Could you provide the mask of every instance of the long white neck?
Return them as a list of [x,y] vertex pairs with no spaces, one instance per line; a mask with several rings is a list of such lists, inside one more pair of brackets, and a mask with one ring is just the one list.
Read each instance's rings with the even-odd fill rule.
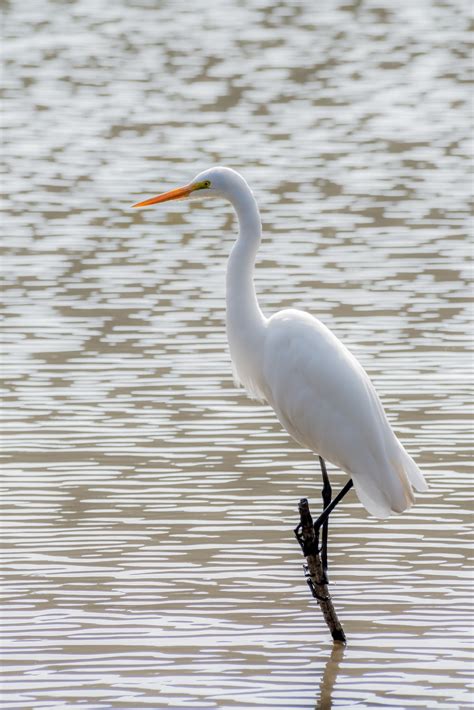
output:
[[261,219],[255,199],[249,187],[244,182],[229,198],[237,214],[239,222],[239,235],[233,247],[228,261],[226,281],[227,332],[231,357],[236,379],[243,384],[252,396],[263,399],[262,382],[263,343],[267,321],[263,315],[258,303],[253,278],[255,259],[261,237]]

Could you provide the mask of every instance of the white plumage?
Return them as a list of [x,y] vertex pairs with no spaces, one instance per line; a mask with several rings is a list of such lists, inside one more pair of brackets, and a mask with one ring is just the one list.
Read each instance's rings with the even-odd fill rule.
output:
[[241,229],[228,261],[226,292],[228,341],[236,380],[244,386],[250,395],[271,405],[281,423],[295,440],[343,470],[352,478],[358,497],[369,512],[379,518],[408,509],[414,501],[412,486],[421,492],[427,489],[423,476],[394,434],[375,390],[363,368],[349,351],[326,326],[308,313],[292,309],[280,311],[267,320],[259,308],[253,281],[254,262],[261,236],[261,223],[258,208],[250,188],[240,174],[228,168],[216,167],[200,173],[190,184],[134,205],[142,206],[172,199],[218,196],[227,199],[234,205]]
[[358,497],[370,513],[378,517],[386,517],[392,512],[402,512],[414,502],[411,483],[419,490],[424,490],[426,486],[419,470],[398,441],[391,428],[377,394],[365,371],[354,357],[327,327],[309,314],[294,310],[285,310],[270,318],[265,343],[264,374],[267,385],[267,398],[284,427],[301,444],[317,453],[346,472],[353,480]]

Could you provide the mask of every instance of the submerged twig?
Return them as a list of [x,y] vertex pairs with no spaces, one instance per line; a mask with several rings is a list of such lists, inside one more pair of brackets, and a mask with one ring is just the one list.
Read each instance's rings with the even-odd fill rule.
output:
[[319,553],[317,537],[315,533],[314,526],[307,498],[302,498],[299,504],[300,522],[295,531],[295,535],[302,549],[305,559],[304,569],[307,582],[313,596],[317,600],[334,641],[345,643],[346,639],[342,626],[338,618],[329,593],[328,584]]

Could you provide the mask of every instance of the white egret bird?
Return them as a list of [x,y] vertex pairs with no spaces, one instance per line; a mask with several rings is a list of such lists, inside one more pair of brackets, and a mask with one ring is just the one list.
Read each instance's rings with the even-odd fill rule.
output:
[[[224,167],[215,167],[199,173],[189,184],[137,203],[133,207],[142,207],[176,199],[217,197],[229,200],[237,213],[240,229],[228,261],[226,283],[226,325],[231,358],[236,380],[245,387],[251,397],[267,402],[274,410],[282,425],[298,443],[319,455],[323,478],[323,512],[314,525],[318,535],[322,526],[322,564],[327,568],[327,524],[329,514],[353,484],[360,500],[371,514],[384,519],[393,512],[402,513],[414,503],[413,487],[421,492],[427,489],[423,475],[395,436],[375,390],[364,369],[350,352],[325,325],[308,313],[293,309],[285,309],[266,319],[259,306],[253,280],[254,264],[261,237],[261,219],[253,193],[242,176],[234,170]],[[346,472],[350,478],[339,494],[333,499],[324,459]]]

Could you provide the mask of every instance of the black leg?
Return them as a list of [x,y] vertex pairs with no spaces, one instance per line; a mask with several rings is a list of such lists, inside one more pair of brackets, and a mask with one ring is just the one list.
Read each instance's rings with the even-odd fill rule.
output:
[[[326,510],[331,502],[332,496],[332,491],[324,459],[319,455],[319,461],[320,463],[323,481],[322,497],[323,501],[323,510]],[[328,555],[327,551],[328,537],[328,529],[329,519],[326,519],[322,525],[321,538],[321,561],[325,575],[327,578],[328,562]]]
[[[316,541],[318,541],[321,528],[323,528],[323,548],[324,546],[324,525],[326,524],[330,514],[346,494],[353,486],[353,482],[351,478],[338,494],[325,508],[317,520],[315,521],[314,526]],[[322,551],[322,557],[321,561],[324,567],[323,549]],[[327,537],[326,542],[327,544]]]

